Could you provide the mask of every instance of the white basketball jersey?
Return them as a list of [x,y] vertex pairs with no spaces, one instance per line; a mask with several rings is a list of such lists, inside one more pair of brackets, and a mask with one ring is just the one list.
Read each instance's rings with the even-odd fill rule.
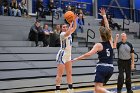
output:
[[71,53],[72,43],[72,38],[70,34],[68,37],[66,37],[64,36],[66,32],[61,32],[60,36],[61,48],[63,50],[68,53]]
[[[66,37],[64,36],[66,32],[61,32],[60,37],[61,47],[57,55],[57,59],[56,57],[57,62],[61,63],[64,63],[71,60],[71,56],[72,42],[72,38],[70,34],[68,37]],[[63,62],[61,62],[61,61],[62,61]]]

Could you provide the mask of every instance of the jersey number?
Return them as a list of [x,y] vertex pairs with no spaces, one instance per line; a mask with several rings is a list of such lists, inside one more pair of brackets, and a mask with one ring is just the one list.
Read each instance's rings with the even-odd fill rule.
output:
[[110,52],[109,49],[106,49],[107,56],[109,57],[110,56]]

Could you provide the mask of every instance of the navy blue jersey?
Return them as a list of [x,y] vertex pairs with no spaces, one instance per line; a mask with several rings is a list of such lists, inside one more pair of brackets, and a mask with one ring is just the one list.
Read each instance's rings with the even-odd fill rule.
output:
[[105,42],[99,42],[102,44],[103,48],[103,50],[98,52],[98,54],[97,52],[99,61],[98,63],[100,64],[101,63],[109,64],[113,64],[113,50],[109,41]]

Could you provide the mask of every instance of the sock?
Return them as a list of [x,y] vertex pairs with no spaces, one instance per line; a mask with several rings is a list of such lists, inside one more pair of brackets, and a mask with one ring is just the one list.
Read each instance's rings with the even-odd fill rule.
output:
[[73,84],[68,84],[68,88],[71,89],[73,88]]
[[56,90],[60,90],[60,86],[58,84],[56,87]]
[[111,92],[107,90],[106,89],[105,93],[113,93]]

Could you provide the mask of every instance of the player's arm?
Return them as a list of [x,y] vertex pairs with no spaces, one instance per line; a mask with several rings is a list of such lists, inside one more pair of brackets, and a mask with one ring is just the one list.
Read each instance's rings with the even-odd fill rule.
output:
[[114,40],[113,47],[113,48],[117,48],[118,38],[119,40],[119,34],[116,34],[116,36]]
[[108,20],[106,16],[106,12],[104,8],[101,8],[100,11],[101,13],[100,14],[103,18],[105,26],[108,30],[110,32],[111,38],[110,40],[109,40],[112,47],[113,49],[113,43],[112,32],[110,28],[109,29],[109,24]]
[[73,59],[72,62],[83,59],[87,58],[94,54],[96,54],[99,50],[101,46],[101,45],[102,44],[98,43],[94,45],[92,49],[88,52],[78,57]]
[[100,9],[100,14],[103,18],[105,26],[106,27],[109,29],[109,23],[107,19],[105,9],[103,8]]
[[76,19],[77,16],[75,16],[72,23],[70,23],[70,26],[68,30],[64,36],[66,37],[73,33],[76,29],[77,28]]

